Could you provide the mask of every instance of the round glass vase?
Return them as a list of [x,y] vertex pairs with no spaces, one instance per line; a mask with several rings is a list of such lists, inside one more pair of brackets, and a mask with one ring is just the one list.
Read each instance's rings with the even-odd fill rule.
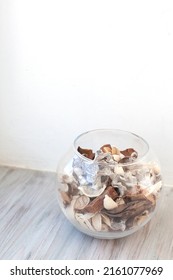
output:
[[97,238],[110,239],[120,238],[131,234],[135,232],[145,225],[152,217],[157,207],[162,186],[162,179],[159,162],[146,141],[139,136],[133,133],[116,129],[99,129],[86,132],[80,135],[75,139],[72,147],[64,156],[60,162],[57,170],[58,180],[58,201],[61,209],[69,221],[79,230],[86,234]]

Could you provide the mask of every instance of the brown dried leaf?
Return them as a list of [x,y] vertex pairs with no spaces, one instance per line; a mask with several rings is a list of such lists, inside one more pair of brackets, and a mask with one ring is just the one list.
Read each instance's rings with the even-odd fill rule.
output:
[[91,159],[92,161],[95,157],[95,153],[93,153],[92,149],[87,149],[81,148],[80,145],[77,149],[77,150],[79,153],[87,158]]
[[126,157],[132,157],[137,158],[138,155],[137,150],[136,152],[133,148],[129,148],[127,149],[126,149],[122,151],[119,151]]
[[61,196],[63,201],[63,204],[66,206],[70,204],[71,202],[71,198],[68,194],[68,193],[64,191],[60,191]]

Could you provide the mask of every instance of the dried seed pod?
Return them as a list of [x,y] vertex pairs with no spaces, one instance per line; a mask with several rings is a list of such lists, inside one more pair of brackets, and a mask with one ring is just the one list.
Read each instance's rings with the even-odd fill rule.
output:
[[118,205],[112,198],[107,195],[105,195],[105,197],[103,201],[103,205],[105,209],[110,210],[111,210],[117,207]]
[[102,227],[102,223],[101,216],[98,212],[95,216],[94,214],[94,217],[91,218],[92,224],[92,225],[96,231],[101,231]]
[[83,209],[87,204],[88,206],[88,204],[90,201],[89,197],[84,195],[80,196],[76,199],[75,205],[74,203],[74,208],[75,210],[79,210]]
[[82,155],[92,160],[95,158],[95,153],[93,153],[92,149],[87,149],[81,148],[80,145],[77,149],[78,152]]

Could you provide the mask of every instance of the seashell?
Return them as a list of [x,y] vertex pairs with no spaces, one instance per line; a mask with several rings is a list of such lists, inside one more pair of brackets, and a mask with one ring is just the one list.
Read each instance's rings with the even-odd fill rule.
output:
[[88,196],[82,195],[83,196],[79,196],[76,200],[75,205],[74,203],[74,208],[75,210],[79,210],[83,209],[87,204],[88,206],[89,201],[90,203],[90,198]]
[[97,185],[91,186],[86,186],[88,185],[79,187],[77,188],[85,195],[89,197],[96,197],[102,194],[106,188],[106,185],[103,185],[100,189]]
[[102,224],[101,215],[98,213],[92,217],[91,222],[92,220],[92,225],[96,231],[101,231],[102,227]]
[[105,197],[103,201],[103,205],[105,209],[110,210],[111,210],[117,207],[118,205],[112,198],[107,195],[105,195]]

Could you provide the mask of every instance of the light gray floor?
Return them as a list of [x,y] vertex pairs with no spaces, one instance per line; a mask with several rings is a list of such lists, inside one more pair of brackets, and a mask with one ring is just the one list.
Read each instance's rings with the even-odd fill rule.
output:
[[115,240],[100,240],[85,235],[79,232],[69,223],[61,212],[57,203],[56,196],[56,174],[52,173],[4,167],[0,167],[0,259],[82,259],[173,259],[173,187],[164,187],[162,194],[161,202],[157,213],[149,223],[139,231],[128,237]]

